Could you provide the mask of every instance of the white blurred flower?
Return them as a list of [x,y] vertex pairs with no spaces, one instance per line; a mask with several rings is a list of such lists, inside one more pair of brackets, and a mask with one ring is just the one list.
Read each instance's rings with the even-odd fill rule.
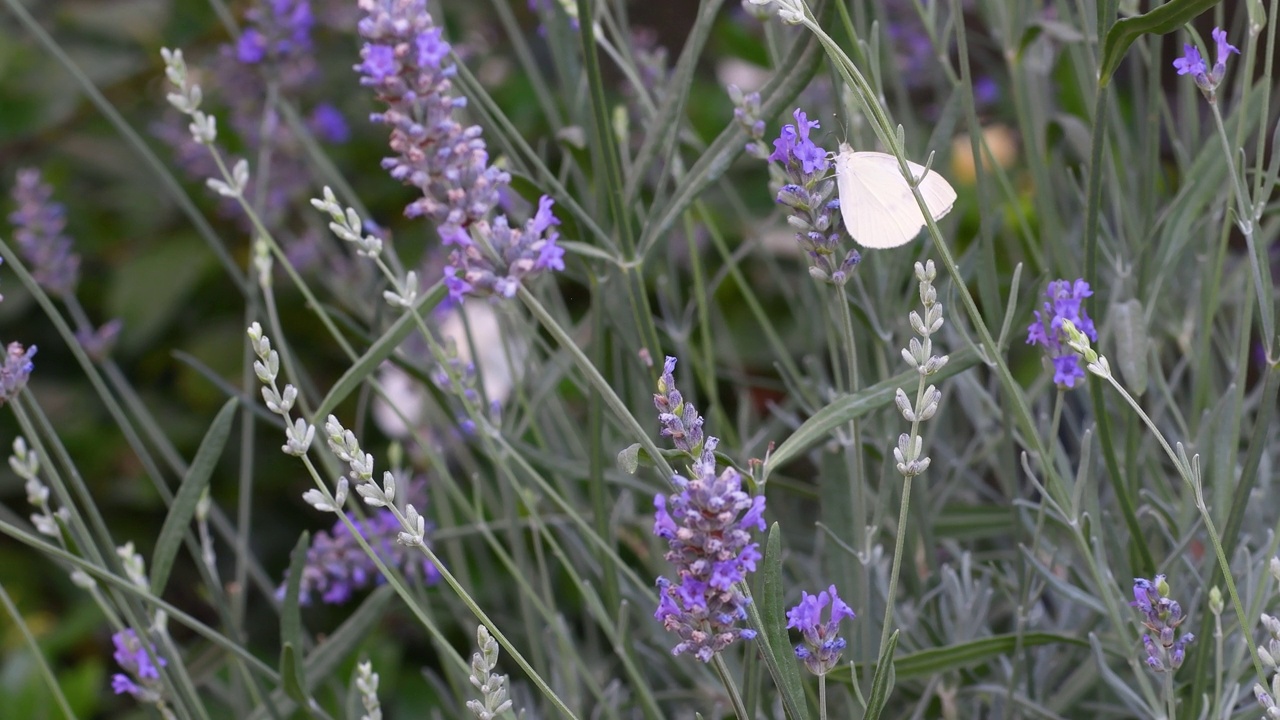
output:
[[[490,302],[478,299],[467,299],[464,304],[450,311],[439,325],[439,336],[446,342],[452,340],[456,346],[458,358],[463,365],[474,363],[481,380],[485,398],[491,403],[505,403],[517,383],[522,380],[529,349],[527,339],[517,336],[504,336],[497,312]],[[420,381],[389,361],[379,370],[379,380],[386,394],[386,399],[378,398],[373,405],[373,417],[379,428],[391,438],[404,438],[410,435],[413,428],[424,420],[429,393]],[[422,358],[407,358],[412,362],[421,362]]]

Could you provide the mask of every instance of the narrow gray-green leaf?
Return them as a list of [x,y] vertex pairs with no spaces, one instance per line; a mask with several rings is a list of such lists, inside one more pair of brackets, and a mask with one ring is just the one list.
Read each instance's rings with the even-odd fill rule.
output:
[[[305,659],[303,676],[313,682],[317,679],[331,676],[334,671],[367,636],[372,625],[384,617],[387,604],[396,592],[390,585],[382,585],[373,591],[336,631],[328,635],[326,640],[309,653]],[[278,712],[286,714],[295,710],[295,704],[282,688],[272,693],[268,700]],[[264,720],[268,715],[266,708],[257,708],[248,720]]]
[[[728,166],[732,159],[744,151],[746,132],[736,123],[729,123],[704,151],[679,183],[666,205],[651,212],[638,246],[643,251],[666,233],[679,217]],[[792,50],[779,66],[779,73],[760,91],[762,98],[761,117],[772,118],[789,111],[794,100],[806,86],[818,68],[822,53],[820,44],[814,35],[807,33],[794,44]],[[813,2],[811,7],[820,20],[828,15],[833,2]]]
[[896,629],[889,638],[881,652],[873,679],[871,691],[868,700],[868,705],[864,720],[877,720],[885,706],[896,680],[896,676],[893,657],[900,631]]
[[291,643],[287,643],[282,647],[280,672],[284,689],[289,697],[301,706],[304,712],[309,705],[294,647]]
[[784,711],[791,720],[808,720],[808,708],[797,662],[785,627],[783,590],[785,586],[781,570],[781,538],[778,524],[774,523],[770,528],[761,570],[763,578],[763,587],[758,602],[748,606],[749,615],[759,605],[753,620],[758,633],[753,642],[758,643],[764,661],[781,695]]
[[[404,312],[337,381],[317,408],[311,420],[313,424],[321,424],[330,412],[374,372],[378,365],[389,357],[401,343],[417,327],[412,312]],[[445,296],[445,286],[440,280],[420,297],[416,306],[418,312],[423,313],[435,308]]]
[[1146,13],[1116,21],[1108,33],[1104,43],[1099,80],[1101,87],[1106,86],[1133,42],[1145,34],[1167,34],[1181,27],[1217,4],[1221,0],[1170,0]]
[[1145,393],[1148,383],[1147,360],[1150,348],[1146,328],[1145,316],[1141,301],[1135,298],[1112,306],[1108,324],[1114,333],[1116,365],[1127,389],[1134,395],[1140,397]]
[[[896,389],[908,385],[914,386],[918,379],[917,371],[909,370],[882,382],[855,393],[840,397],[821,409],[807,420],[772,453],[766,466],[766,478],[773,468],[783,466],[789,461],[814,446],[827,440],[834,429],[892,403]],[[937,382],[953,376],[979,363],[979,356],[975,348],[967,347],[958,352],[951,354],[948,362],[939,373],[931,377],[932,381]]]
[[[1054,633],[1040,632],[1022,633],[1020,646],[1018,636],[1013,633],[991,636],[956,644],[931,648],[897,657],[894,664],[895,674],[899,679],[911,679],[932,677],[941,673],[954,672],[979,663],[1010,656],[1020,647],[1024,649],[1031,647],[1053,645],[1067,645],[1087,648],[1087,642],[1079,638]],[[836,667],[827,677],[832,680],[847,683],[852,682],[849,665]],[[859,666],[860,674],[867,668]]]
[[151,591],[158,596],[162,595],[184,535],[228,438],[238,400],[233,397],[226,402],[214,419],[205,435],[174,499],[157,539],[151,565]]
[[619,452],[616,459],[618,468],[628,474],[634,475],[639,465],[639,455],[641,451],[641,447],[639,443],[634,443]]
[[296,648],[302,648],[302,628],[300,608],[300,594],[301,584],[311,540],[309,532],[303,532],[290,555],[290,563],[281,612],[281,647],[291,645]]
[[646,135],[632,167],[624,194],[627,203],[634,202],[644,179],[649,176],[649,169],[661,154],[663,160],[668,160],[677,142],[688,96],[694,86],[693,74],[717,16],[722,0],[698,3],[698,14],[681,51],[681,55],[667,84],[662,104],[656,111],[656,115],[648,125]]

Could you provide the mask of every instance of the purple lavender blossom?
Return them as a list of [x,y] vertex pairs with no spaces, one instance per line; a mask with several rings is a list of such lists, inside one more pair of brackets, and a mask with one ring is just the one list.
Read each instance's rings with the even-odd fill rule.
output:
[[[36,353],[37,349],[34,345],[24,349],[23,345],[17,342],[11,342],[7,347],[3,361],[0,365],[0,407],[15,397],[20,390],[24,387],[35,366],[31,359]],[[4,296],[0,296],[1,302]]]
[[331,143],[338,144],[345,143],[350,137],[350,129],[343,114],[333,105],[323,101],[314,108],[308,120],[308,124],[312,131],[320,138]]
[[1098,336],[1092,320],[1082,306],[1082,300],[1093,294],[1087,282],[1079,278],[1073,283],[1064,279],[1050,282],[1045,294],[1047,299],[1043,306],[1043,315],[1040,310],[1033,312],[1037,320],[1028,326],[1027,343],[1041,345],[1055,368],[1054,381],[1059,387],[1070,389],[1085,378],[1085,369],[1081,358],[1067,344],[1067,336],[1063,328],[1063,319],[1069,320],[1092,341],[1096,341]]
[[727,90],[731,100],[735,106],[734,115],[735,120],[748,135],[749,139],[744,148],[748,155],[761,159],[767,159],[770,154],[763,140],[766,124],[761,115],[762,109],[760,92],[745,93],[735,85],[729,85]]
[[[115,649],[113,656],[118,665],[125,672],[114,674],[112,678],[112,689],[115,694],[130,694],[140,701],[147,702],[156,702],[160,697],[159,673],[157,665],[161,667],[167,666],[167,661],[157,653],[154,644],[150,644],[150,653],[144,646],[134,630],[126,629],[113,634],[112,639]],[[151,662],[154,656],[156,663]]]
[[314,20],[308,0],[266,0],[245,12],[247,26],[235,46],[235,53],[238,60],[245,64],[256,64],[269,60],[273,61],[294,55],[305,54],[311,50],[311,32]]
[[776,201],[790,209],[789,224],[797,230],[796,238],[810,259],[810,274],[817,280],[842,286],[860,261],[860,254],[852,249],[845,253],[842,260],[837,260],[840,248],[842,222],[839,215],[839,199],[835,197],[836,183],[827,174],[830,164],[826,150],[816,145],[810,137],[810,130],[820,127],[818,121],[810,121],[802,110],[796,109],[794,113],[796,123],[785,125],[774,143],[775,151],[767,158],[780,164],[786,181],[777,194]]
[[[831,585],[828,589],[815,596],[802,591],[802,600],[787,612],[788,628],[798,629],[802,634],[804,642],[795,648],[796,657],[803,661],[807,669],[815,675],[824,675],[835,667],[846,644],[845,640],[838,636],[840,621],[845,618],[853,619],[857,616],[838,595],[835,585]],[[824,623],[821,619],[822,610],[829,605],[830,609],[828,618]]]
[[1216,58],[1213,73],[1220,80],[1225,72],[1225,66],[1228,59],[1232,53],[1236,54],[1240,54],[1239,49],[1227,42],[1227,35],[1225,30],[1215,27],[1210,34],[1215,42],[1216,50]]
[[1214,101],[1217,87],[1221,82],[1225,74],[1227,61],[1232,53],[1239,54],[1240,50],[1227,42],[1227,36],[1225,30],[1215,27],[1211,34],[1215,44],[1216,55],[1214,64],[1211,71],[1197,47],[1190,44],[1184,44],[1184,54],[1172,62],[1179,75],[1191,75],[1195,83],[1210,101]]
[[659,413],[659,420],[662,426],[661,436],[670,437],[676,448],[697,459],[703,454],[704,437],[702,428],[704,421],[691,403],[686,403],[676,386],[673,374],[677,359],[668,355],[665,359],[663,372],[658,381],[658,392],[654,396],[654,404]]
[[[339,520],[329,532],[320,531],[315,536],[308,551],[300,586],[300,604],[309,605],[317,593],[323,603],[342,604],[351,598],[355,591],[385,581],[374,562],[360,546],[344,522]],[[415,549],[398,543],[396,538],[403,527],[389,508],[379,508],[362,521],[352,513],[346,514],[361,536],[388,567],[397,568],[411,579],[421,579],[430,585],[439,580],[439,571]],[[283,584],[277,591],[277,598],[283,598],[285,589]]]
[[391,126],[390,148],[397,154],[381,161],[394,179],[419,188],[424,195],[406,208],[407,217],[425,217],[435,223],[443,243],[453,247],[444,279],[455,302],[465,294],[513,296],[524,278],[549,270],[562,270],[564,250],[558,246],[551,198],[543,196],[533,217],[522,226],[512,227],[504,215],[492,219],[501,191],[510,184],[510,175],[491,164],[479,126],[464,127],[455,117],[455,110],[465,105],[465,98],[453,96],[451,79],[457,69],[448,59],[451,48],[427,11],[424,0],[360,0],[360,7],[368,14],[357,25],[366,42],[355,70],[361,74],[361,84],[372,88],[388,109],[369,117],[374,122]]
[[1186,619],[1179,604],[1168,597],[1170,591],[1165,575],[1161,574],[1152,579],[1135,578],[1133,590],[1135,599],[1130,605],[1139,609],[1143,624],[1150,632],[1142,638],[1148,666],[1157,673],[1174,671],[1184,662],[1185,646],[1196,638],[1192,633],[1184,633],[1175,639],[1176,630]]
[[53,190],[49,184],[44,183],[40,170],[29,168],[18,170],[12,196],[17,206],[8,218],[14,229],[14,236],[20,253],[31,269],[32,275],[40,286],[55,297],[66,298],[73,295],[79,278],[80,257],[74,253],[72,240],[64,234],[66,223],[65,206],[52,200]]
[[[40,170],[28,168],[18,171],[12,195],[17,207],[9,216],[20,254],[30,267],[33,278],[48,294],[66,301],[73,301],[79,276],[80,258],[73,250],[73,240],[65,234],[66,210],[62,204],[52,200],[53,188],[44,182]],[[95,331],[79,312],[76,336],[90,356],[97,361],[106,358],[123,325],[119,319],[113,319]],[[16,391],[16,383],[30,373],[30,356],[36,352],[33,346],[26,355],[24,364],[11,345],[4,366],[0,371],[0,404],[9,397],[9,390]]]
[[[307,107],[306,101],[331,88],[324,83],[315,57],[312,33],[315,23],[312,4],[305,0],[258,0],[245,14],[244,31],[236,42],[222,45],[215,56],[202,63],[207,69],[202,85],[206,96],[224,101],[228,109],[218,117],[239,138],[239,156],[215,145],[230,167],[241,157],[263,157],[262,150],[269,147],[270,166],[255,166],[244,196],[253,199],[259,218],[281,241],[287,253],[308,238],[292,236],[289,218],[313,194],[315,185],[305,147],[274,109],[264,105],[273,84],[280,95]],[[188,118],[174,111],[152,126],[152,134],[172,149],[176,162],[190,179],[203,183],[207,178],[220,176],[209,147],[194,142],[187,128]],[[350,134],[345,121],[332,105],[320,101],[307,116],[306,124],[319,139],[332,143],[345,142]],[[219,212],[248,232],[257,233],[237,199],[219,197]],[[321,6],[317,11],[332,14],[332,8]],[[260,178],[267,185],[259,189]]]
[[1184,55],[1172,61],[1178,75],[1192,75],[1197,85],[1206,90],[1210,84],[1207,75],[1207,67],[1199,51],[1194,45],[1184,43]]
[[34,368],[32,360],[38,350],[34,344],[24,349],[23,344],[16,342],[11,342],[7,347],[3,362],[0,366],[0,406],[13,399],[26,384],[28,379]]
[[663,556],[676,567],[677,582],[658,577],[659,604],[654,616],[681,639],[672,651],[675,655],[690,653],[705,663],[738,639],[752,639],[756,631],[738,626],[746,617],[747,598],[737,587],[755,567],[761,557],[757,543],[751,541],[751,529],[764,530],[764,496],[751,496],[741,489],[741,475],[731,466],[716,477],[714,451],[717,438],[707,438],[701,458],[693,464],[692,477],[673,476],[673,482],[679,490],[670,496],[656,495],[654,533],[668,542],[669,551]]

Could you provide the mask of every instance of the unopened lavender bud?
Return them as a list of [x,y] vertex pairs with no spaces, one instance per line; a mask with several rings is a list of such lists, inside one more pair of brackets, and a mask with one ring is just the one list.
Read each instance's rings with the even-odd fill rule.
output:
[[929,307],[926,313],[928,332],[923,334],[931,335],[939,331],[944,324],[943,309],[942,303],[935,303]]
[[1221,615],[1225,606],[1223,597],[1220,589],[1216,585],[1210,589],[1208,603],[1210,611],[1215,615]]
[[34,451],[29,450],[24,438],[20,436],[13,441],[13,453],[9,459],[10,466],[19,477],[28,480],[38,476],[39,468],[39,457]]
[[[193,120],[188,127],[194,140],[198,143],[205,145],[212,145],[216,141],[217,135],[216,118],[197,110],[192,115]],[[212,188],[217,192],[222,192],[217,188]]]
[[96,580],[82,570],[77,569],[70,574],[70,578],[76,586],[86,590],[91,590],[97,586]]
[[425,520],[416,510],[412,504],[405,506],[404,530],[398,534],[398,543],[408,546],[415,546],[423,544],[425,533]]
[[936,279],[936,268],[934,262],[931,260],[926,260],[924,264],[917,262],[914,265],[915,275],[918,281],[923,282],[931,282]]
[[945,355],[941,356],[931,356],[920,369],[921,374],[926,375],[932,375],[940,371],[946,365],[949,360],[949,356]]
[[916,421],[916,416],[911,406],[910,401],[903,389],[897,388],[895,395],[895,403],[903,416],[908,422],[912,422]]
[[377,692],[379,683],[379,677],[377,673],[373,672],[371,662],[363,661],[358,664],[357,671],[356,687],[361,694],[361,700],[365,713],[360,720],[381,720],[382,716]]
[[44,507],[47,503],[50,493],[50,489],[37,479],[39,478],[32,477],[27,480],[25,484],[25,489],[27,496],[28,503],[38,507]]
[[923,407],[917,414],[921,423],[929,420],[936,415],[940,403],[941,393],[932,385],[926,389],[923,400]]
[[930,334],[930,332],[920,315],[914,311],[909,312],[909,323],[914,331],[919,335],[926,336]]
[[287,454],[299,457],[306,455],[314,437],[315,427],[301,418],[297,418],[292,426],[286,426],[286,434],[287,442],[281,449]]
[[1269,571],[1272,577],[1280,584],[1280,558],[1274,557],[1269,562]]
[[126,576],[136,585],[143,588],[148,588],[149,584],[145,572],[145,562],[140,554],[136,553],[132,542],[128,542],[116,549],[116,554],[121,560]]

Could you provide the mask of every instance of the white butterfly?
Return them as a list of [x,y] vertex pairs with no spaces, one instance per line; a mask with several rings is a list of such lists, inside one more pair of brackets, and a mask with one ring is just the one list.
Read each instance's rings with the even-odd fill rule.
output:
[[[841,143],[835,163],[841,212],[847,229],[856,242],[865,247],[879,249],[901,246],[915,238],[926,222],[894,155],[877,152],[854,152],[847,143]],[[918,178],[923,176],[919,189],[934,220],[939,220],[951,210],[957,197],[955,190],[942,176],[932,169],[925,175],[925,167],[907,162],[912,174]]]

